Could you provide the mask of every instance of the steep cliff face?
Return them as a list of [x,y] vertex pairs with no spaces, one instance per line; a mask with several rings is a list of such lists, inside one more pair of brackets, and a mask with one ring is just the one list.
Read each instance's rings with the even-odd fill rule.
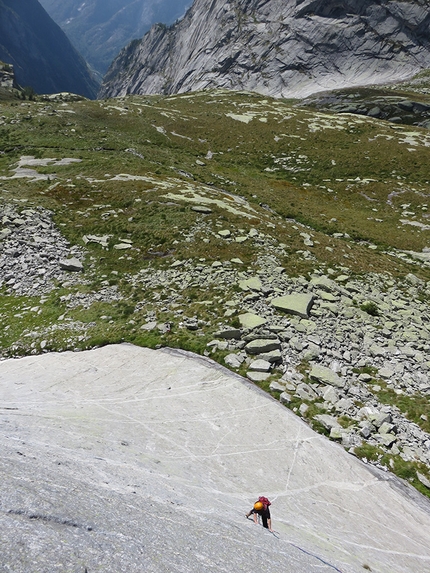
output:
[[9,64],[13,65],[18,83],[23,86],[32,86],[37,93],[51,93],[63,91],[75,92],[90,98],[95,96],[97,92],[97,84],[83,59],[73,47],[61,29],[55,24],[42,7],[37,0],[0,0],[0,59]]
[[170,28],[156,24],[139,42],[135,41],[122,51],[112,65],[105,78],[99,95],[103,97],[137,93],[172,93],[216,87],[251,90],[279,97],[302,96],[332,88],[384,82],[406,78],[423,68],[430,67],[430,6],[426,0],[407,2],[382,0],[232,0],[226,3],[222,0],[196,0],[182,20]]
[[172,23],[184,14],[186,7],[191,6],[192,0],[85,0],[39,0],[56,23],[59,24],[80,52],[97,72],[104,75],[112,61],[119,51],[134,38],[141,38],[150,28],[153,23],[158,22]]

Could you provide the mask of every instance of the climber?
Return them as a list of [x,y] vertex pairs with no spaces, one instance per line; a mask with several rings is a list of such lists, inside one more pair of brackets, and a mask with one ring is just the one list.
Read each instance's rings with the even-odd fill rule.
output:
[[261,516],[263,524],[263,527],[268,529],[269,531],[273,532],[271,525],[271,517],[269,507],[272,503],[266,497],[260,496],[254,504],[253,508],[246,515],[247,519],[252,513],[255,524],[257,524],[257,515]]

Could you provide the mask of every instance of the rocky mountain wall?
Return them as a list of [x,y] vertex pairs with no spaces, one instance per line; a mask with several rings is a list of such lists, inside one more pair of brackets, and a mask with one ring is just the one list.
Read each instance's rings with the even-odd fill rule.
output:
[[160,25],[153,26],[140,42],[134,42],[122,51],[109,69],[100,91],[101,98],[131,93],[159,93],[168,94],[215,87],[240,90],[249,90],[278,97],[305,96],[319,91],[348,86],[364,85],[404,79],[424,68],[430,67],[430,44],[429,40],[430,8],[426,1],[410,2],[362,0],[358,2],[332,0],[325,2],[319,0],[289,1],[236,0],[226,3],[219,0],[196,0],[183,19],[170,28]]

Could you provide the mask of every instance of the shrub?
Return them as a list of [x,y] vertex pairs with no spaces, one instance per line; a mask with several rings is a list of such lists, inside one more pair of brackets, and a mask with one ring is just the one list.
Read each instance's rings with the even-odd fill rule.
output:
[[363,303],[360,307],[363,311],[372,316],[379,316],[379,311],[378,307],[375,302],[371,301],[370,301]]

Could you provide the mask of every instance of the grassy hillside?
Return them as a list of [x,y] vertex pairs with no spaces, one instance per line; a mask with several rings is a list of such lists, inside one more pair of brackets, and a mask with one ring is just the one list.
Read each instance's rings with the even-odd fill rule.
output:
[[[215,91],[165,97],[131,97],[105,101],[47,99],[34,102],[0,102],[0,205],[4,215],[0,219],[0,314],[0,353],[2,357],[67,349],[76,350],[122,341],[153,347],[161,345],[175,346],[211,355],[222,363],[229,345],[207,346],[222,326],[238,327],[238,316],[251,300],[258,306],[253,288],[240,283],[253,275],[267,280],[276,296],[281,273],[299,286],[317,273],[346,277],[364,286],[381,277],[381,292],[394,288],[424,305],[428,301],[430,272],[429,256],[430,132],[424,128],[348,113],[334,113],[250,94]],[[47,280],[65,239],[71,254],[83,261],[83,272],[60,271]],[[427,432],[428,394],[414,416]],[[376,380],[382,401],[397,404],[396,395]],[[423,88],[420,93],[402,92],[401,97],[430,103]],[[425,287],[413,295],[404,277],[412,277]],[[379,313],[369,302],[362,305],[364,318]],[[363,456],[382,460],[383,452],[364,450]],[[273,379],[283,374],[274,370]]]
[[[353,275],[379,271],[399,278],[411,272],[428,281],[430,271],[403,251],[420,252],[429,245],[429,175],[430,131],[348,114],[331,115],[300,108],[294,104],[243,93],[214,92],[170,97],[132,97],[114,101],[2,103],[0,172],[2,177],[2,199],[51,209],[55,221],[71,244],[84,246],[84,235],[109,235],[109,249],[92,242],[86,245],[85,275],[89,290],[98,288],[102,276],[125,292],[130,291],[129,276],[147,268],[166,268],[176,261],[211,262],[240,258],[246,266],[255,265],[260,254],[260,244],[247,241],[226,241],[217,231],[227,229],[235,236],[246,236],[252,227],[266,235],[281,252],[278,263],[285,266],[291,276],[304,275],[318,268],[347,268]],[[76,158],[81,162],[53,168],[49,165],[36,168],[39,173],[51,175],[46,181],[12,177],[14,169],[23,155],[39,158]],[[134,338],[126,324],[115,323],[115,338]],[[123,238],[133,243],[125,252],[111,248]],[[302,233],[312,231],[313,247],[305,247]],[[207,215],[195,211],[191,206],[206,205],[213,211]],[[133,301],[147,298],[145,291],[133,290]],[[196,299],[207,298],[207,292],[195,293]],[[107,336],[110,329],[97,325]]]

